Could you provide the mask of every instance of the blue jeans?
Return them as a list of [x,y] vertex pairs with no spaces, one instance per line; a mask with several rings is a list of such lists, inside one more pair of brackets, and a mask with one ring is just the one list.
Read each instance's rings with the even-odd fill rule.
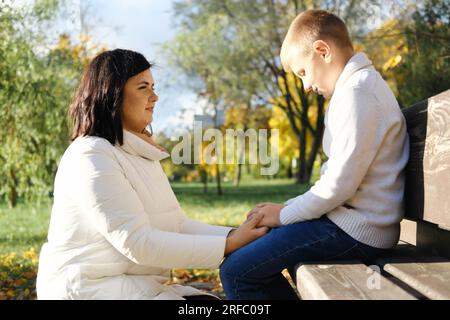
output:
[[220,276],[225,293],[228,299],[243,299],[247,300],[256,299],[297,299],[297,295],[281,272],[284,268],[293,269],[299,262],[314,262],[349,259],[356,259],[366,261],[372,259],[386,250],[369,246],[357,241],[343,231],[324,215],[318,219],[292,224],[272,229],[264,236],[230,254],[224,261],[220,268]]

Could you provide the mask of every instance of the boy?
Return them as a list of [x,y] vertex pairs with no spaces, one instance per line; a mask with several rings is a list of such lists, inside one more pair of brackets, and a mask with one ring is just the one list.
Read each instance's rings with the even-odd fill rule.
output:
[[311,10],[298,15],[292,23],[282,45],[280,57],[285,70],[292,72],[302,79],[305,90],[311,90],[331,99],[325,116],[325,130],[323,140],[323,149],[329,160],[322,166],[320,178],[309,191],[283,204],[265,203],[257,205],[247,216],[263,215],[260,225],[274,228],[268,234],[231,254],[222,264],[220,274],[225,293],[229,299],[283,299],[298,298],[280,271],[293,267],[300,262],[346,259],[371,259],[397,244],[399,238],[400,222],[403,216],[404,168],[408,159],[409,147],[405,121],[394,95],[364,53],[355,53],[345,25],[337,16],[323,10]]

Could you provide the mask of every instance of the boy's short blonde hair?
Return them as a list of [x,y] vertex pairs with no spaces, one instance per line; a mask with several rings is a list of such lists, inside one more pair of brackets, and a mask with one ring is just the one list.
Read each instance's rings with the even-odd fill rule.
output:
[[291,71],[290,67],[288,63],[293,55],[301,54],[304,56],[308,56],[312,53],[314,40],[327,40],[332,42],[339,47],[353,50],[353,46],[347,29],[343,21],[335,15],[329,12],[322,10],[308,10],[298,15],[293,21],[290,26],[282,45],[280,56],[283,67],[286,71]]

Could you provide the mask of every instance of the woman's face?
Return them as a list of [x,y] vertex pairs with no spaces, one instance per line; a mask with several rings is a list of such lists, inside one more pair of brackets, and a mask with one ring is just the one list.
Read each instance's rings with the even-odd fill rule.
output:
[[159,97],[155,94],[154,87],[154,81],[150,69],[148,69],[128,79],[124,88],[123,107],[122,122],[123,128],[129,131],[142,132],[145,128],[152,120],[154,107]]

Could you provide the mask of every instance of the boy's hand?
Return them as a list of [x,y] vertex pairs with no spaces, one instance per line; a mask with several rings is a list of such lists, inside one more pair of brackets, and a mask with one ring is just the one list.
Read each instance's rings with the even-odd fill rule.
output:
[[247,220],[258,213],[264,216],[257,226],[259,227],[263,226],[272,227],[277,227],[281,225],[280,218],[280,213],[281,209],[285,206],[284,204],[270,203],[260,203],[253,208],[247,215]]

